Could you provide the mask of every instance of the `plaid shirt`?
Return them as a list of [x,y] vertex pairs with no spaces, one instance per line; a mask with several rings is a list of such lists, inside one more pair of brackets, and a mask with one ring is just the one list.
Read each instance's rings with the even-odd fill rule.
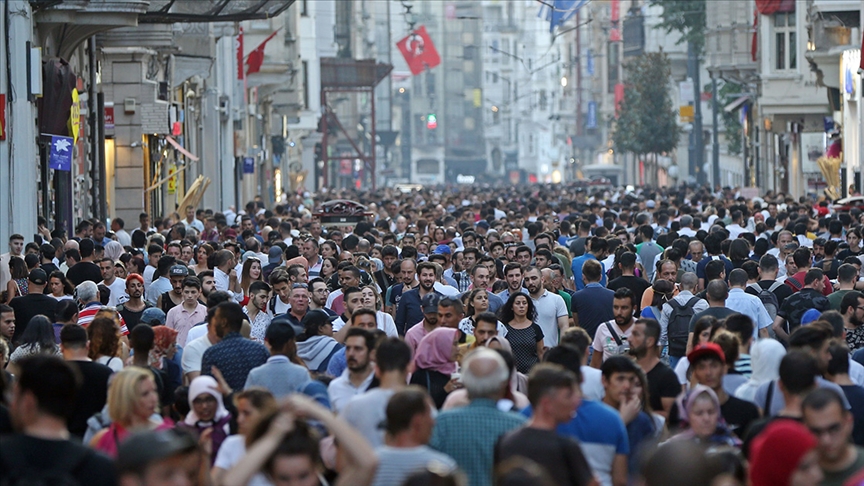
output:
[[521,426],[525,421],[525,417],[509,412],[503,412],[497,409],[496,402],[490,399],[474,399],[467,406],[442,412],[438,415],[430,443],[431,447],[454,458],[459,466],[468,476],[470,486],[487,486],[492,484],[492,472],[494,465],[494,447],[499,437],[505,433]]
[[202,356],[202,374],[212,376],[211,367],[215,365],[221,372],[229,386],[235,391],[240,391],[244,388],[249,372],[253,369],[266,363],[269,357],[269,353],[264,345],[244,338],[237,332],[228,332],[220,342],[207,349]]

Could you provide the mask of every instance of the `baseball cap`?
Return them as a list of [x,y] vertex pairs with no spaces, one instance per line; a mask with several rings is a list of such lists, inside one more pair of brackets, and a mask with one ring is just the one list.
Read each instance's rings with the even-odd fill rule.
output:
[[447,245],[443,244],[441,244],[437,246],[433,252],[433,254],[448,255],[452,254],[451,253],[451,248]]
[[286,338],[290,339],[294,338],[298,335],[303,333],[303,329],[299,329],[286,317],[283,315],[274,318],[271,322],[270,326],[286,326],[286,330],[290,329],[291,336]]
[[422,312],[425,313],[437,312],[439,303],[441,296],[435,292],[428,294],[422,298],[421,305]]
[[656,202],[653,200],[647,200],[646,203],[646,207],[649,208],[653,208],[656,206]]
[[725,355],[722,349],[718,344],[712,342],[696,345],[687,356],[688,360],[691,364],[704,355],[715,355],[721,362],[725,363]]
[[490,227],[489,223],[485,220],[481,220],[476,223],[476,226],[480,228],[489,229]]
[[153,326],[154,325],[164,325],[166,320],[166,315],[160,308],[152,307],[144,310],[140,318],[140,322],[146,324]]
[[268,254],[268,263],[280,263],[283,253],[282,249],[278,246],[274,246],[269,249]]
[[175,429],[166,429],[168,430],[151,431],[135,434],[130,437],[121,444],[118,450],[117,461],[117,466],[120,471],[140,471],[150,464],[179,454],[197,451],[197,442],[189,433]]
[[338,316],[332,316],[320,309],[315,309],[313,310],[309,310],[303,318],[301,322],[302,326],[306,329],[312,327],[317,327],[333,321],[339,318]]
[[175,265],[170,267],[169,274],[170,277],[177,276],[188,276],[188,268],[183,265]]
[[816,309],[808,309],[802,316],[800,322],[802,326],[809,324],[819,319],[821,315],[820,311]]
[[28,277],[29,281],[37,285],[45,285],[48,277],[45,271],[40,268],[36,268],[31,270]]

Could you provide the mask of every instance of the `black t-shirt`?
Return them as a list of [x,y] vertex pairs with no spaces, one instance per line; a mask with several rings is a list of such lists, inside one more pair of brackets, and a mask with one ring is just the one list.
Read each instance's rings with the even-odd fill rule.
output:
[[46,274],[50,276],[51,273],[55,271],[59,271],[58,267],[52,263],[41,263],[40,268],[46,272]]
[[801,423],[801,419],[796,417],[772,416],[753,421],[747,429],[742,439],[742,453],[744,453],[744,457],[749,457],[750,449],[753,439],[772,423],[779,420],[789,420]]
[[668,366],[661,361],[657,363],[652,370],[646,373],[649,391],[649,399],[651,408],[656,411],[663,411],[662,398],[673,398],[678,396],[682,392],[682,387],[675,372]]
[[51,322],[55,322],[55,311],[58,301],[52,297],[47,295],[30,293],[30,294],[13,298],[9,305],[15,310],[15,330],[13,336],[13,343],[18,343],[20,337],[24,332],[27,325],[32,318],[37,315],[45,315]]
[[790,333],[799,326],[803,315],[808,309],[814,309],[823,312],[830,309],[830,303],[827,298],[820,292],[811,288],[803,288],[786,299],[780,307],[777,314],[788,321],[787,332]]
[[758,408],[753,403],[729,396],[727,401],[721,405],[721,413],[731,431],[740,437],[742,436],[752,422],[760,418],[760,414]]
[[114,372],[108,366],[90,361],[67,361],[79,370],[83,379],[82,386],[78,393],[76,401],[68,421],[68,429],[72,435],[82,438],[87,430],[87,420],[94,414],[102,410],[106,402],[109,376]]
[[[780,284],[773,292],[777,299],[778,305],[782,305],[786,298],[792,295],[793,291],[788,285]],[[777,281],[773,280],[763,280],[756,283],[763,289],[768,290]],[[746,293],[756,296],[758,296],[758,292],[748,286],[745,290]]]
[[65,473],[82,485],[95,486],[115,486],[117,482],[114,464],[110,459],[86,447],[67,440],[48,440],[20,434],[15,434],[0,438],[0,481],[12,479],[17,475],[23,478],[41,476],[46,484],[50,484]]
[[429,393],[438,410],[442,407],[448,393],[443,389],[451,379],[451,375],[446,375],[437,371],[417,368],[410,378],[410,384],[414,384],[426,389]]
[[587,485],[593,479],[593,474],[577,442],[571,438],[560,435],[554,431],[528,427],[524,427],[508,433],[499,438],[494,448],[494,461],[496,465],[513,457],[524,457],[537,463],[546,470],[552,480],[552,484],[564,486],[580,486]]
[[[736,312],[725,307],[710,307],[695,314],[691,319],[689,327],[690,327],[690,332],[694,331],[696,322],[704,316],[711,316],[720,320],[724,319],[730,315]],[[694,335],[694,342],[696,341],[696,337]]]
[[152,306],[145,301],[144,304],[145,304],[144,308],[140,311],[133,311],[125,307],[125,304],[122,304],[116,308],[123,318],[128,330],[131,332],[134,327],[140,323],[140,319],[144,311]]
[[91,281],[97,284],[97,285],[102,282],[101,272],[98,266],[94,262],[81,261],[69,268],[66,275],[72,284],[77,287],[77,286],[85,281]]
[[634,293],[634,300],[637,304],[641,302],[642,296],[647,288],[651,287],[651,284],[643,278],[634,276],[620,276],[608,282],[607,288],[613,291],[616,291],[620,288],[628,288]]

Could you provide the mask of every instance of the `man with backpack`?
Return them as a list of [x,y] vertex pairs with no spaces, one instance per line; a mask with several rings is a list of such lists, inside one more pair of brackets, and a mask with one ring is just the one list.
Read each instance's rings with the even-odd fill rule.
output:
[[663,305],[659,321],[661,328],[660,346],[667,346],[670,359],[670,366],[674,369],[680,359],[686,355],[687,346],[690,329],[690,322],[694,315],[708,308],[708,302],[698,297],[693,294],[698,284],[698,278],[695,273],[687,272],[682,275],[679,294]]
[[0,483],[61,486],[84,485],[107,486],[117,484],[113,465],[110,459],[88,448],[70,441],[67,420],[74,407],[82,377],[67,363],[57,356],[36,355],[17,361],[20,372],[10,402],[9,411],[18,433],[0,438]]
[[745,289],[747,285],[748,276],[745,270],[739,268],[733,270],[729,276],[729,294],[726,300],[726,307],[734,311],[751,317],[754,321],[754,338],[760,337],[765,338],[769,337],[768,329],[773,322],[760,298],[746,293]]
[[780,307],[786,298],[793,294],[792,288],[776,280],[779,270],[779,261],[773,255],[767,254],[762,256],[759,262],[759,281],[748,285],[745,292],[759,298],[773,322]]
[[801,318],[806,311],[813,309],[823,312],[830,309],[830,303],[823,293],[824,285],[824,273],[819,269],[809,269],[804,279],[804,288],[787,298],[781,306],[772,326],[779,340],[786,341],[791,333],[801,324]]
[[[793,259],[799,271],[786,279],[784,283],[790,287],[796,293],[806,286],[805,279],[808,272],[812,266],[812,257],[811,250],[806,247],[799,247],[793,254]],[[823,272],[823,280],[824,284],[821,291],[824,296],[830,295],[833,291],[833,287],[829,279]]]

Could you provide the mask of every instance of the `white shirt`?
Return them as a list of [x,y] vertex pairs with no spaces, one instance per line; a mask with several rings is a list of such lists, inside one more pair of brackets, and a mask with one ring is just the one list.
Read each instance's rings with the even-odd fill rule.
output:
[[[188,341],[186,347],[183,348],[183,352],[181,362],[184,374],[192,372],[201,372],[202,358],[205,351],[212,346],[208,338],[206,335]],[[207,325],[196,327],[203,327],[206,331]]]
[[204,324],[196,325],[192,327],[189,331],[187,335],[187,345],[193,341],[207,334],[207,327],[206,323]]
[[[243,459],[246,453],[245,444],[245,436],[238,434],[227,437],[222,443],[213,466],[227,471],[231,469]],[[247,486],[273,486],[261,472],[255,474],[247,484]]]
[[154,266],[147,265],[144,270],[143,276],[144,280],[144,285],[145,289],[149,288],[152,283],[154,274],[156,269]]
[[122,303],[126,302],[129,298],[129,297],[126,291],[126,284],[125,280],[116,277],[114,281],[111,285],[107,285],[103,280],[102,284],[106,285],[110,290],[110,294],[108,302],[108,307],[115,307]]
[[433,289],[438,292],[447,297],[457,297],[461,294],[457,289],[449,285],[445,285],[440,283],[436,281],[433,285]]
[[332,381],[328,387],[328,395],[330,400],[331,408],[338,414],[351,398],[355,396],[363,393],[367,390],[375,375],[372,369],[359,387],[354,387],[349,378],[350,371],[346,368],[340,376]]
[[729,231],[731,240],[737,239],[741,233],[747,232],[747,230],[739,225],[734,223],[726,226],[726,230]]
[[[398,337],[398,332],[395,326],[395,322],[390,314],[380,311],[376,311],[376,323],[378,329],[384,331],[388,337]],[[337,332],[343,328],[347,323],[340,317],[333,321],[333,331]]]
[[225,291],[232,295],[235,301],[242,300],[242,294],[237,294],[229,290],[229,286],[230,280],[228,274],[224,272],[218,268],[214,268],[214,288],[217,290]]
[[131,241],[131,235],[123,229],[119,229],[115,234],[119,243],[124,246],[131,246],[132,242]]
[[583,398],[597,401],[601,401],[605,395],[605,390],[602,384],[602,374],[601,370],[587,366],[581,366],[580,369],[583,379],[581,386],[581,390],[583,394]]
[[558,317],[568,317],[566,305],[562,297],[545,290],[538,300],[531,297],[537,312],[534,322],[540,326],[544,334],[544,346],[551,348],[558,345],[559,337]]
[[166,277],[158,277],[148,288],[146,294],[146,301],[155,306],[159,296],[166,292],[172,291],[173,287],[170,280]]
[[202,222],[196,218],[190,223],[185,219],[184,218],[183,223],[187,230],[191,227],[195,229],[200,233],[204,231],[204,226]]

